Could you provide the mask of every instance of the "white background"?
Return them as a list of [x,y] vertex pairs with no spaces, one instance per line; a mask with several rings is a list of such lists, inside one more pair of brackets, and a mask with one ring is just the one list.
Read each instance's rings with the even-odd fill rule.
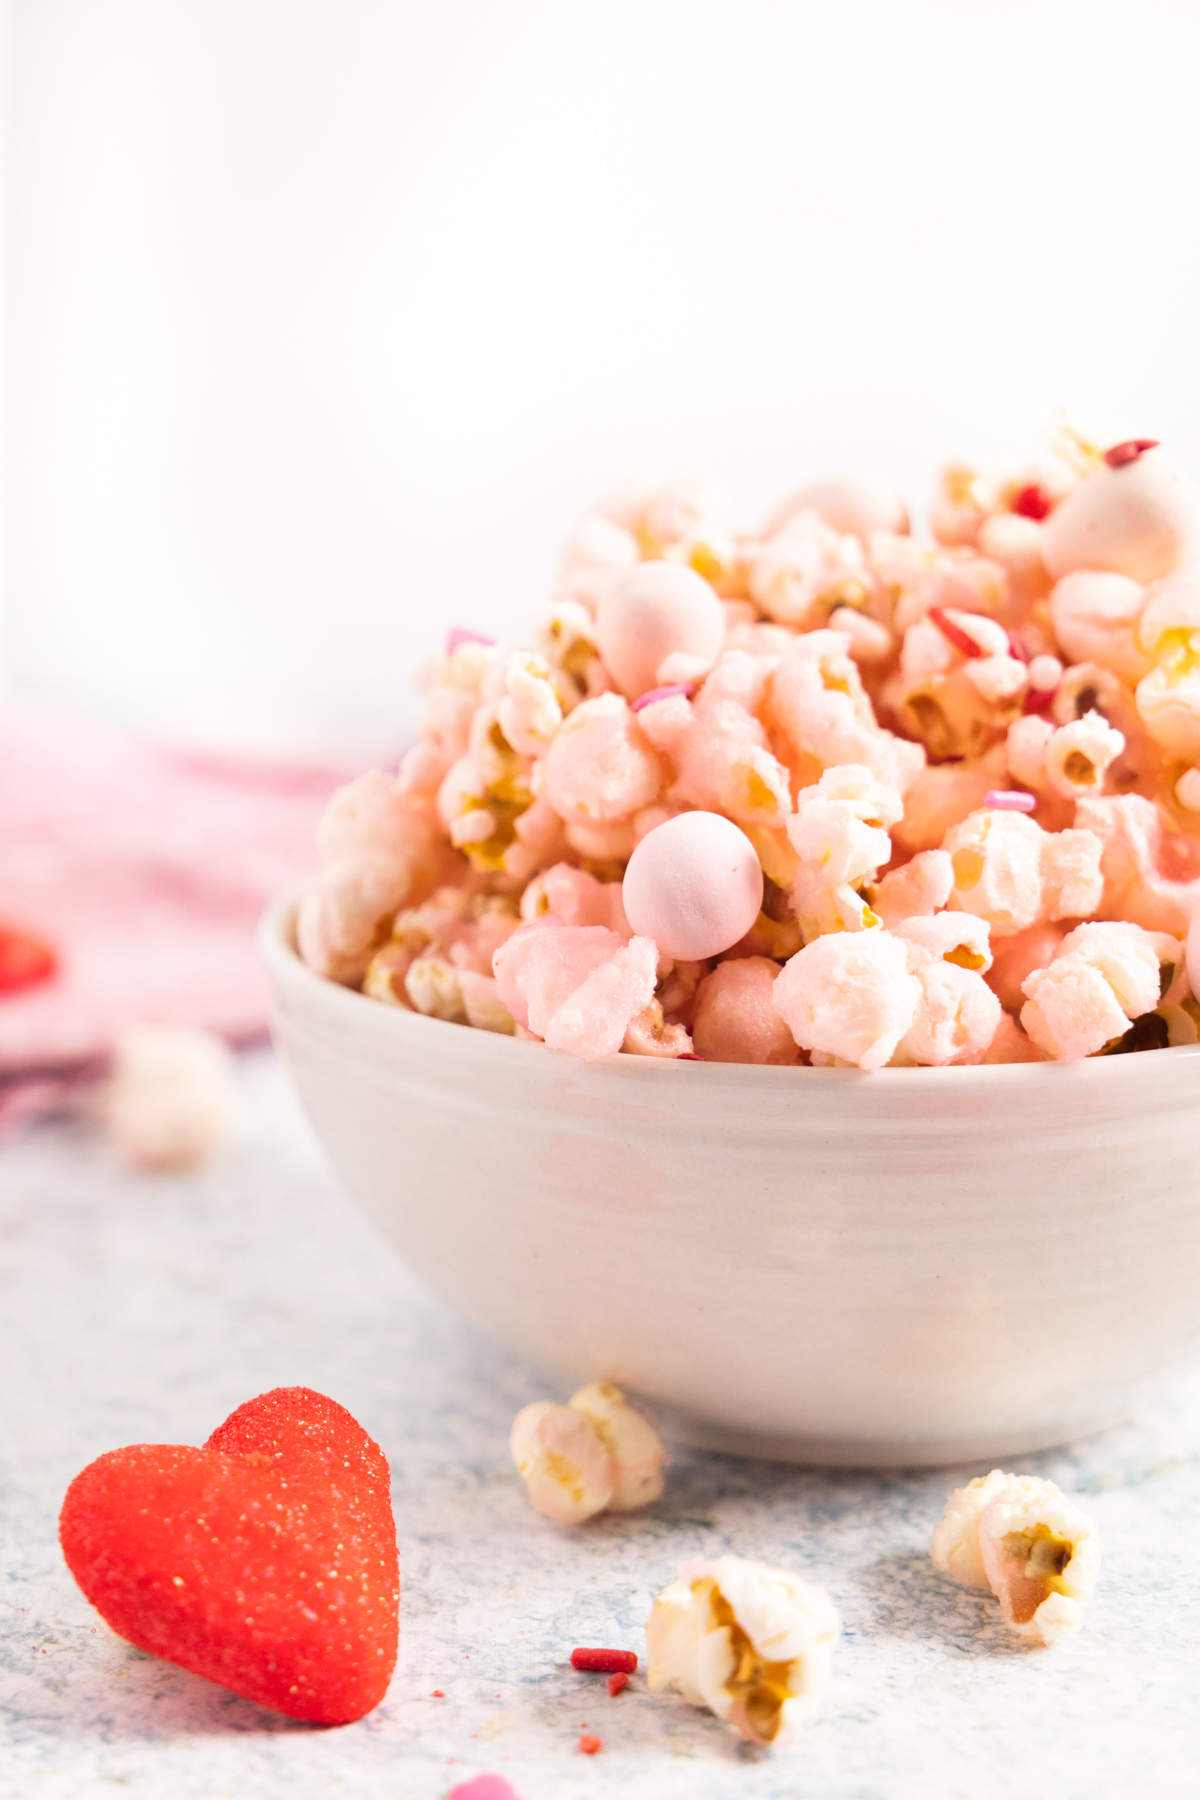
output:
[[1199,470],[1200,11],[1193,2],[835,0],[11,0],[7,654],[12,685],[150,728],[237,746],[363,746],[404,735],[414,714],[407,677],[454,620],[515,630],[545,587],[558,541],[578,506],[628,467],[712,468],[747,516],[810,472],[868,464],[893,473],[919,502],[942,453],[1025,446],[1060,403],[1112,433],[1157,435]]

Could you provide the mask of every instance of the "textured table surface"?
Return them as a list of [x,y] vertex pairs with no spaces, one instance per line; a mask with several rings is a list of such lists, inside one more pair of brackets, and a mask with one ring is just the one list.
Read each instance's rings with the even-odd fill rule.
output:
[[[637,1800],[748,1796],[755,1800],[990,1800],[994,1796],[1170,1797],[1197,1791],[1200,1754],[1200,1382],[1166,1397],[1158,1411],[1104,1437],[1023,1463],[1082,1495],[1102,1531],[1106,1565],[1085,1632],[1054,1653],[1028,1651],[1000,1625],[994,1602],[941,1583],[927,1561],[928,1536],[952,1480],[945,1471],[904,1476],[808,1471],[677,1450],[664,1500],[646,1514],[608,1519],[571,1534],[532,1513],[507,1461],[506,1432],[516,1407],[546,1391],[534,1374],[470,1330],[409,1277],[336,1188],[267,1055],[243,1066],[244,1121],[237,1141],[209,1171],[182,1179],[129,1176],[83,1123],[44,1124],[0,1150],[0,1293],[5,1532],[0,1795],[273,1799],[440,1800],[456,1782],[487,1768],[505,1774],[524,1800],[592,1795]],[[237,1403],[272,1386],[303,1382],[347,1404],[391,1459],[404,1588],[400,1663],[387,1700],[364,1722],[332,1731],[296,1726],[123,1644],[102,1625],[69,1579],[54,1538],[57,1507],[69,1479],[99,1452],[132,1441],[200,1442]],[[639,1649],[651,1597],[685,1558],[729,1550],[809,1572],[833,1593],[845,1626],[824,1716],[792,1750],[771,1754],[741,1749],[712,1718],[635,1683],[619,1698],[566,1664],[574,1643],[608,1642]],[[584,1725],[604,1742],[594,1758],[576,1748]]]

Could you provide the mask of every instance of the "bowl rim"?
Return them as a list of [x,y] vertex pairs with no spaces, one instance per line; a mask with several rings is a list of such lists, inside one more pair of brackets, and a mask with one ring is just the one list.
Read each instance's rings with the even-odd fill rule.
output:
[[[934,1085],[987,1081],[997,1085],[1027,1080],[1036,1069],[1039,1083],[1046,1080],[1129,1081],[1126,1057],[1097,1056],[1070,1063],[1055,1061],[997,1064],[925,1065],[869,1071],[855,1068],[761,1065],[617,1054],[588,1061],[504,1033],[470,1030],[472,1056],[525,1057],[535,1051],[559,1064],[621,1073],[628,1079],[700,1081],[724,1085],[735,1070],[740,1084],[748,1079],[763,1086],[791,1087],[797,1078],[872,1084],[892,1089],[915,1083],[927,1094]],[[295,921],[303,886],[285,889],[271,901],[260,919],[257,935],[259,953],[275,985],[301,989],[320,1004],[340,1012],[347,1023],[369,1023],[372,1030],[391,1035],[398,1044],[415,1031],[465,1032],[470,1028],[382,1003],[317,973],[301,957],[295,943]],[[1158,1059],[1149,1065],[1164,1070],[1164,1061],[1200,1057],[1199,1044],[1164,1047],[1138,1056]]]

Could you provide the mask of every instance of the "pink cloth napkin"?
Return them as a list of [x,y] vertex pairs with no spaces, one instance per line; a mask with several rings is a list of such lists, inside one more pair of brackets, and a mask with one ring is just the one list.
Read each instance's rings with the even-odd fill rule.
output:
[[313,868],[315,825],[332,789],[352,772],[345,769],[286,767],[202,755],[138,740],[72,715],[23,707],[0,714],[0,922],[24,927],[53,944],[61,962],[57,977],[21,992],[0,996],[0,1077],[64,1068],[104,1056],[118,1030],[135,1021],[205,1026],[239,1042],[263,1035],[267,1024],[267,994],[254,943],[257,921],[270,898]]

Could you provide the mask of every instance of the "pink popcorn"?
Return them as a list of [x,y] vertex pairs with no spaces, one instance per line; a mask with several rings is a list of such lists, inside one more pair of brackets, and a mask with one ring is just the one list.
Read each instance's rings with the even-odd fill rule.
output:
[[781,530],[762,544],[750,570],[749,593],[773,621],[806,631],[823,622],[834,608],[848,601],[861,606],[870,593],[870,581],[865,569],[861,545],[855,537],[832,530],[814,511],[800,511],[791,516]]
[[753,845],[731,821],[711,812],[685,813],[658,827],[639,842],[628,863],[623,890],[624,907],[634,930],[655,941],[667,955],[688,960],[703,959],[729,949],[750,929],[762,905],[763,874]]
[[671,1059],[694,1056],[694,1045],[690,1034],[683,1024],[667,1020],[660,1000],[655,998],[631,1020],[621,1046],[623,1053]]
[[616,1478],[613,1458],[588,1416],[573,1407],[537,1401],[523,1408],[514,1421],[510,1438],[511,1455],[536,1510],[562,1524],[578,1524],[604,1510],[612,1500]]
[[[936,1066],[979,1060],[993,1041],[1003,1013],[999,1001],[980,974],[947,956],[936,956],[915,943],[908,964],[919,989],[912,1022],[895,1049],[894,1061]],[[968,946],[967,955],[978,954]]]
[[902,500],[890,483],[877,475],[861,474],[815,481],[800,489],[777,507],[768,520],[765,535],[769,538],[775,537],[798,515],[808,512],[817,514],[836,534],[854,534],[865,543],[878,531],[906,535],[910,529],[908,515]]
[[969,971],[987,973],[992,964],[989,924],[983,919],[962,911],[940,911],[936,913],[909,916],[895,923],[891,929],[906,942],[931,959],[947,961]]
[[1091,910],[1104,919],[1132,921],[1150,931],[1165,931],[1182,938],[1200,902],[1200,848],[1195,839],[1176,837],[1166,831],[1154,803],[1137,794],[1080,801],[1076,808],[1075,821],[1101,841],[1103,892],[1101,903]]
[[653,997],[657,978],[657,948],[650,939],[635,937],[628,943],[604,927],[566,926],[545,920],[521,926],[496,953],[493,965],[498,998],[516,1022],[551,1046],[591,1060],[618,1052],[631,1021],[648,1006]]
[[1004,1621],[1031,1642],[1053,1646],[1079,1627],[1100,1571],[1101,1553],[1093,1522],[1051,1482],[1032,1477],[1009,1476],[982,1512],[979,1525],[980,1554],[989,1585],[999,1599]]
[[878,725],[844,635],[826,630],[815,630],[797,638],[775,672],[771,685],[769,706],[774,718],[796,751],[815,760],[822,768],[851,763],[865,764],[879,780],[904,795],[925,763],[922,747],[902,740]]
[[864,1069],[880,1069],[888,1062],[915,1018],[920,989],[909,968],[907,949],[903,941],[880,927],[856,933],[842,932],[819,936],[788,961],[774,986],[771,1000],[802,1049],[822,1052]]
[[401,763],[398,786],[401,792],[433,797],[449,769],[466,751],[471,721],[477,704],[477,694],[471,689],[453,686],[438,686],[429,693],[422,710],[420,725],[420,742],[407,752]]
[[673,742],[667,737],[682,712],[664,718],[667,708],[656,704],[650,729],[676,766],[677,778],[670,791],[672,799],[705,810],[723,811],[742,824],[781,825],[792,807],[788,771],[769,750],[766,731],[756,714],[764,703],[770,670],[762,661],[739,651],[725,655],[702,686],[691,708],[686,734],[676,735]]
[[1056,641],[1070,663],[1093,662],[1105,668],[1132,687],[1151,669],[1152,659],[1139,646],[1136,631],[1147,601],[1147,588],[1123,574],[1085,568],[1065,576],[1055,585],[1049,602]]
[[629,1512],[653,1503],[664,1492],[664,1450],[649,1416],[628,1403],[620,1388],[608,1382],[594,1382],[577,1389],[568,1404],[587,1418],[612,1457],[615,1484],[606,1509],[615,1512]]
[[988,920],[994,937],[1013,934],[1044,919],[1091,916],[1098,908],[1104,890],[1100,872],[1101,846],[1099,839],[1085,829],[1048,833],[1027,816],[1012,811],[979,810],[948,832],[943,846],[951,856],[956,881],[950,904]]
[[1021,1022],[1033,1043],[1047,1056],[1072,1062],[1093,1054],[1124,1034],[1130,1021],[1156,1008],[1164,993],[1163,972],[1169,968],[1168,987],[1183,963],[1183,945],[1165,934],[1149,934],[1136,925],[1115,922],[1082,925],[1064,937],[1049,967],[1032,973],[1022,984],[1028,999],[1021,1013]]
[[903,803],[897,793],[876,780],[864,765],[849,765],[826,770],[818,783],[797,795],[797,813],[787,821],[788,837],[799,859],[792,886],[793,909],[806,940],[831,930],[863,930],[876,920],[859,889],[892,854],[887,829],[902,815]]
[[920,852],[907,863],[885,875],[871,892],[870,907],[886,928],[895,929],[900,922],[917,915],[933,913],[947,905],[954,883],[953,863],[948,852],[938,849]]
[[985,974],[988,982],[1008,1013],[1018,1015],[1026,1001],[1022,985],[1029,975],[1051,963],[1066,932],[1064,925],[1043,922],[1017,933],[1001,938],[993,948],[994,961]]
[[692,1032],[696,1053],[711,1060],[727,1062],[790,1065],[800,1060],[796,1040],[773,1004],[773,989],[781,971],[777,963],[761,955],[722,962],[698,986]]
[[656,799],[664,782],[662,766],[625,701],[617,694],[606,694],[578,705],[559,729],[541,765],[542,777],[541,796],[566,823],[607,823],[624,820]]
[[724,640],[725,622],[721,604],[712,586],[693,570],[673,562],[646,562],[627,572],[610,586],[597,611],[597,644],[604,664],[627,699],[634,700],[661,683],[682,679],[681,673],[659,671],[670,656],[684,654],[698,665],[687,670],[688,677],[705,672],[716,660]]
[[497,706],[497,722],[505,738],[514,750],[524,755],[537,756],[546,750],[563,720],[563,708],[548,666],[538,658],[527,653],[518,653],[509,657],[504,665],[505,691]]
[[978,760],[927,766],[921,770],[905,793],[904,818],[892,829],[893,844],[908,855],[940,847],[948,830],[984,804],[984,796],[1005,772],[1005,765],[994,752]]
[[600,882],[588,872],[564,863],[557,863],[532,880],[521,897],[521,919],[528,923],[548,915],[564,924],[580,926],[603,926],[627,940],[633,934],[624,910],[621,882]]

